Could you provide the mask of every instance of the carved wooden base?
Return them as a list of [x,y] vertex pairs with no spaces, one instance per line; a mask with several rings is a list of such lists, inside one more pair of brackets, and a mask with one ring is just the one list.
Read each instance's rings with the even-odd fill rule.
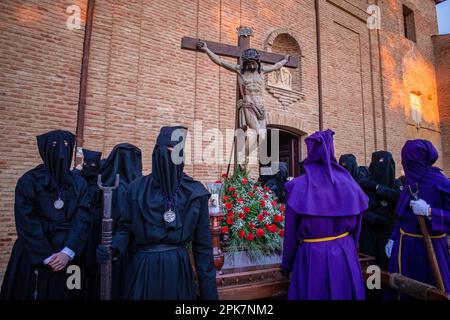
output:
[[282,296],[286,296],[289,286],[289,280],[283,277],[280,272],[278,265],[265,265],[267,266],[224,270],[223,274],[216,276],[219,295],[219,299],[224,300],[250,300],[268,298],[274,298]]
[[[286,299],[290,281],[281,275],[279,265],[269,265],[229,269],[224,269],[222,274],[217,276],[216,279],[219,295],[219,299],[224,300],[243,300],[266,299]],[[366,268],[375,260],[371,257],[363,254],[359,255],[362,270],[365,274]]]

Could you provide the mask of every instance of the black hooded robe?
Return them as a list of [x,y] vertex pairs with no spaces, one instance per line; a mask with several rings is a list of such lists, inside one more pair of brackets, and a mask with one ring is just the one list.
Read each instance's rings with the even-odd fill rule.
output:
[[369,169],[371,173],[359,181],[360,185],[369,197],[369,208],[365,213],[364,211],[361,235],[359,244],[361,252],[369,255],[375,257],[375,263],[383,269],[387,269],[388,258],[385,252],[385,248],[396,222],[395,217],[395,210],[401,191],[401,182],[395,178],[395,164],[391,152],[381,151],[372,153],[372,161]]
[[[113,196],[111,209],[111,213],[113,221],[113,236],[118,228],[120,218],[124,211],[126,204],[126,198],[128,185],[136,179],[142,176],[142,157],[141,150],[137,147],[131,144],[126,143],[122,143],[115,146],[108,157],[104,161],[101,166],[100,172],[102,176],[102,184],[106,186],[110,186],[114,185],[116,173],[120,175],[120,180],[119,187],[113,191]],[[123,299],[123,294],[125,282],[125,276],[133,249],[133,241],[130,241],[126,249],[120,259],[114,259],[112,266],[112,291],[111,296],[113,300]],[[101,227],[98,236],[101,240]]]
[[[11,255],[3,281],[0,298],[10,300],[27,300],[31,299],[48,300],[55,300],[81,298],[82,292],[78,289],[69,290],[67,286],[67,279],[71,274],[65,273],[69,265],[79,265],[79,258],[83,251],[89,231],[90,223],[88,189],[84,180],[77,175],[70,172],[70,167],[74,142],[74,136],[68,131],[53,131],[37,137],[39,150],[44,163],[29,171],[20,178],[16,186],[14,210],[18,237],[13,247]],[[62,271],[56,272],[42,262],[53,254],[59,252],[66,247],[73,251],[75,256]],[[58,187],[65,205],[60,209],[56,209],[53,204],[58,197]]]
[[[133,182],[128,189],[127,206],[120,221],[119,229],[114,238],[113,245],[122,255],[127,246],[130,235],[134,238],[137,250],[131,261],[127,274],[124,299],[137,300],[190,300],[198,298],[205,299],[217,299],[216,272],[214,267],[208,209],[209,194],[202,184],[183,174],[183,164],[173,164],[167,147],[176,147],[170,136],[176,129],[187,130],[182,127],[163,127],[152,155],[152,173]],[[196,275],[199,285],[199,293],[197,293],[195,278],[192,268],[187,247],[191,243],[195,261]],[[175,218],[173,221],[163,218],[169,207],[173,210]]]
[[84,274],[84,298],[87,300],[98,300],[100,297],[100,269],[96,257],[96,250],[97,246],[101,241],[101,229],[103,214],[103,198],[102,193],[97,184],[97,178],[100,168],[101,152],[93,151],[83,148],[84,162],[82,170],[77,172],[85,179],[88,185],[88,191],[90,207],[90,212],[92,220],[92,226],[88,239],[85,252],[81,257]]

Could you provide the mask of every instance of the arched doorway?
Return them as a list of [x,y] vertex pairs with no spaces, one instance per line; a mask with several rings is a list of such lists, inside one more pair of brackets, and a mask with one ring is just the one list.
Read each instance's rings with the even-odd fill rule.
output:
[[272,130],[278,130],[279,146],[279,161],[284,162],[288,164],[289,176],[295,177],[299,175],[299,162],[303,159],[302,154],[302,137],[304,134],[295,129],[279,125],[268,125],[267,129],[268,131],[267,140],[269,157],[271,152],[272,140],[275,135],[272,135]]

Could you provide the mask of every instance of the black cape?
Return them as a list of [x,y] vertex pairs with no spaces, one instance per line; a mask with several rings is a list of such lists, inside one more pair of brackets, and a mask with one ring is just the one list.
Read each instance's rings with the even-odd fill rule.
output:
[[[79,289],[69,290],[66,284],[68,275],[66,271],[67,267],[60,272],[53,272],[50,267],[43,264],[45,259],[67,247],[75,253],[75,257],[67,266],[74,264],[79,265],[79,258],[83,251],[88,237],[91,220],[89,209],[88,187],[84,180],[79,176],[70,172],[70,166],[74,142],[74,137],[71,133],[64,131],[53,131],[38,137],[38,147],[44,163],[29,171],[20,178],[16,186],[14,210],[18,237],[13,247],[10,260],[3,281],[0,298],[17,300],[30,299],[66,299],[81,298],[81,293]],[[53,204],[59,195],[64,202],[63,209],[56,209]]]
[[[217,299],[216,272],[214,267],[212,247],[209,223],[208,204],[209,194],[203,185],[183,173],[183,163],[176,164],[171,161],[171,153],[166,147],[173,147],[175,152],[178,144],[171,140],[172,135],[177,129],[186,130],[181,127],[163,127],[157,141],[152,157],[152,173],[133,182],[128,188],[127,201],[127,207],[120,221],[119,229],[114,238],[113,244],[122,254],[126,249],[130,235],[134,238],[137,250],[128,269],[124,298],[129,299],[163,299],[178,300],[195,299],[199,297],[203,299]],[[197,294],[195,280],[187,248],[188,244],[192,244],[192,253],[194,257],[199,289]],[[171,221],[164,220],[163,215],[169,208],[175,212],[175,220]],[[155,245],[173,246],[171,250],[154,251]],[[178,142],[185,139],[180,137]]]
[[385,253],[385,246],[391,234],[393,228],[396,222],[395,210],[398,199],[401,192],[401,182],[395,178],[395,163],[390,152],[383,151],[373,152],[371,164],[369,168],[370,174],[359,181],[360,185],[369,197],[369,209],[364,213],[360,241],[360,251],[376,258],[376,263],[383,268],[387,267],[388,258]]

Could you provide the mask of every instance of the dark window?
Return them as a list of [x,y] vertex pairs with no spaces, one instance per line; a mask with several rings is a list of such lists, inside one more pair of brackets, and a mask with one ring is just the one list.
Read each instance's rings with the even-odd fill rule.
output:
[[416,33],[415,26],[414,11],[407,7],[407,6],[403,5],[403,11],[404,31],[405,37],[412,41],[416,42]]

